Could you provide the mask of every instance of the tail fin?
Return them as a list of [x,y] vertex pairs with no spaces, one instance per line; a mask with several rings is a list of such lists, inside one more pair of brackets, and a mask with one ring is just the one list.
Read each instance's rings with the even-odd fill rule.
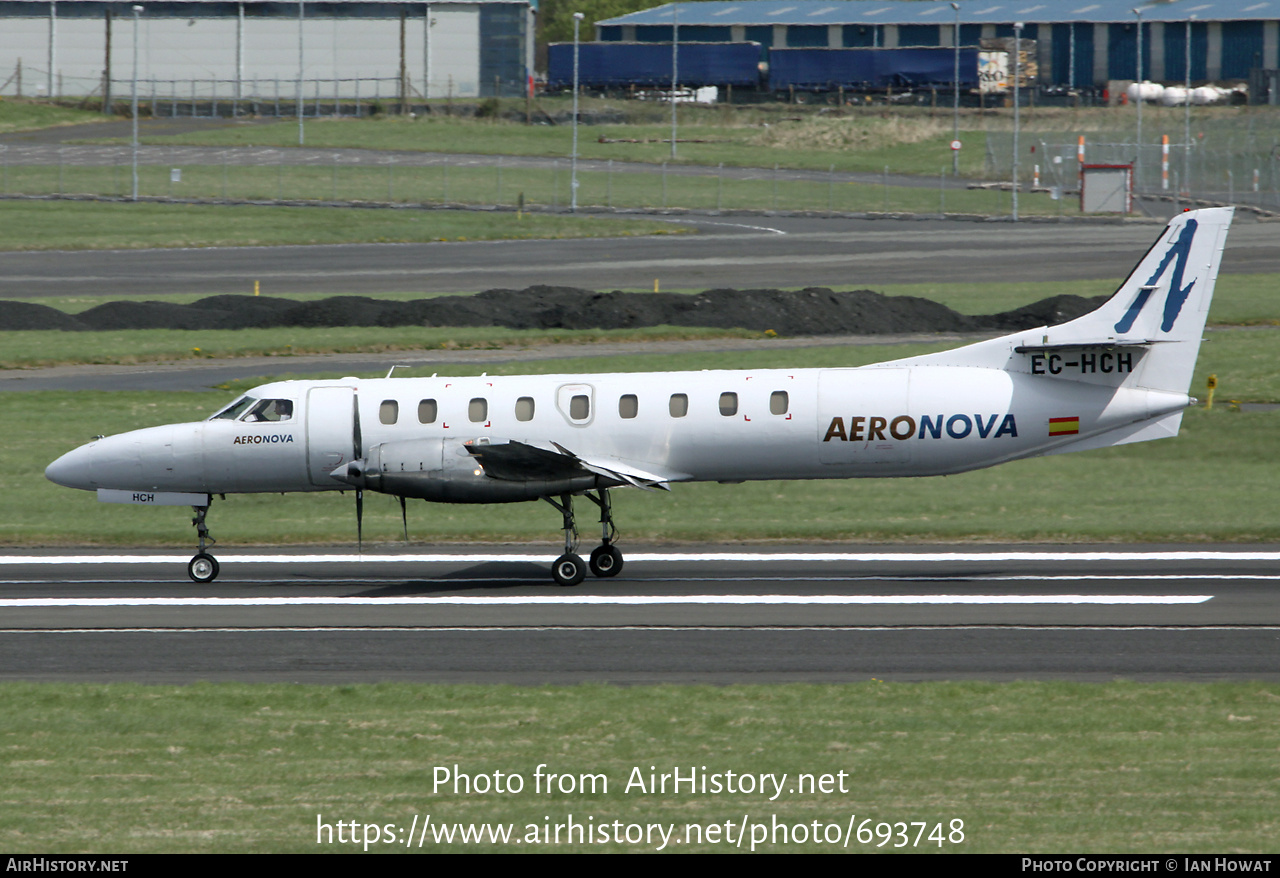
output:
[[1140,364],[1123,385],[1180,393],[1188,392],[1234,208],[1227,207],[1189,211],[1176,216],[1114,295],[1098,309],[1075,320],[1044,330],[1038,342],[1024,343],[1024,349],[1070,347],[1146,348]]
[[[1036,374],[1052,373],[1060,379],[1105,386],[1155,390],[1184,395],[1188,392],[1233,211],[1233,207],[1189,211],[1175,216],[1115,294],[1095,311],[1063,324],[1023,331],[954,350],[885,364],[889,366],[939,365],[966,366]],[[1070,366],[1072,370],[1059,369],[1055,364]]]

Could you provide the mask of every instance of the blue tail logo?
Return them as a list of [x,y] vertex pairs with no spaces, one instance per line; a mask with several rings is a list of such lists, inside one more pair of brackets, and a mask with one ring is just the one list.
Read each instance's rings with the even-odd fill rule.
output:
[[1196,280],[1194,279],[1183,288],[1182,281],[1191,246],[1198,226],[1197,219],[1188,219],[1177,241],[1168,249],[1158,267],[1140,291],[1124,315],[1115,325],[1115,330],[1120,333],[1129,332],[1150,296],[1152,290],[1171,263],[1175,265],[1170,288],[1165,305],[1161,330],[1167,332],[1171,330]]

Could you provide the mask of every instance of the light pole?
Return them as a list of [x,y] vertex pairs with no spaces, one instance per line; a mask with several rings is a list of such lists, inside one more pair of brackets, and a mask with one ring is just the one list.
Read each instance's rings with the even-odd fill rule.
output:
[[958,161],[959,151],[954,148],[954,142],[959,140],[958,131],[959,101],[960,35],[960,7],[958,3],[953,2],[949,3],[955,13],[955,18],[953,30],[954,56],[953,87],[953,176],[958,176]]
[[55,97],[54,85],[55,86],[54,72],[56,65],[57,4],[55,0],[50,0],[49,17],[48,50],[47,95],[51,102]]
[[1138,104],[1138,151],[1133,160],[1133,176],[1135,188],[1142,189],[1142,51],[1142,10],[1136,5],[1132,13],[1138,17]]
[[1072,21],[1069,25],[1069,57],[1068,84],[1069,94],[1072,100],[1072,106],[1075,106],[1074,90],[1074,73],[1076,64],[1075,41],[1076,22]]
[[1013,176],[1012,197],[1012,222],[1018,222],[1019,153],[1020,112],[1020,38],[1024,24],[1016,21],[1014,25],[1015,41],[1015,46],[1013,72],[1014,90],[1014,124],[1012,172]]
[[138,70],[138,62],[139,16],[143,9],[141,5],[133,5],[132,9],[134,21],[133,32],[132,113],[132,191],[131,200],[137,202],[139,193],[138,170],[138,90],[137,86]]
[[301,147],[304,143],[304,128],[303,81],[304,59],[304,38],[303,34],[304,18],[304,0],[299,0],[298,7],[298,68],[296,106],[296,110],[298,125],[298,143]]
[[584,19],[584,14],[580,12],[573,13],[574,25],[573,84],[573,94],[572,111],[573,115],[572,126],[571,181],[571,191],[570,208],[571,212],[576,212],[578,183],[577,176],[578,140],[579,90],[579,34],[580,22]]
[[1135,188],[1140,190],[1141,186],[1142,115],[1143,100],[1142,41],[1142,9],[1136,7],[1132,10],[1137,18],[1136,65],[1136,90],[1137,116],[1137,148],[1134,163],[1134,172]]
[[676,91],[678,80],[678,37],[679,33],[678,14],[678,4],[673,4],[672,61],[671,106],[671,147],[670,156],[674,161],[677,151],[677,122]]
[[1184,166],[1182,182],[1187,194],[1191,193],[1190,178],[1190,161],[1191,143],[1190,132],[1191,78],[1191,65],[1192,21],[1196,18],[1196,14],[1191,14],[1186,22],[1185,29],[1185,41],[1184,126]]

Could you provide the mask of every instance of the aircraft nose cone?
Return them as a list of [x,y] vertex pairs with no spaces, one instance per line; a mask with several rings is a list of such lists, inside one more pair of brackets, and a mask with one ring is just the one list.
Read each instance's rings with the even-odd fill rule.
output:
[[97,485],[93,477],[94,472],[95,442],[88,445],[79,447],[63,455],[48,465],[45,471],[46,478],[55,483],[66,487],[87,490],[95,490]]

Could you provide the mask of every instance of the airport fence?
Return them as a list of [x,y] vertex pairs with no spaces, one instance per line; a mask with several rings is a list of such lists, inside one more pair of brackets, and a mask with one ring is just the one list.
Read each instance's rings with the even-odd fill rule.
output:
[[[137,80],[137,94],[141,114],[157,118],[227,117],[259,117],[296,118],[300,104],[305,118],[359,117],[419,108],[430,98],[433,102],[474,101],[488,97],[510,98],[525,97],[527,81],[497,77],[484,82],[456,80],[451,74],[430,82],[392,77],[336,77],[300,79],[293,77],[247,77],[240,79],[201,78],[184,80],[147,77]],[[52,86],[52,99],[47,71],[19,64],[10,71],[0,72],[0,97],[50,99],[63,103],[79,103],[81,107],[120,109],[133,103],[133,79],[88,78],[57,75]]]
[[[508,209],[568,209],[573,203],[574,163],[568,159],[504,156],[472,156],[294,148],[230,148],[146,146],[137,149],[138,196],[145,199],[210,200],[233,202],[475,206]],[[585,160],[577,162],[577,207],[621,210],[792,211],[841,213],[898,212],[921,214],[958,213],[997,216],[1011,212],[1009,191],[971,189],[942,166],[935,178],[896,176],[888,165],[881,174],[855,174],[774,168],[757,169]],[[131,198],[134,156],[130,146],[0,144],[0,196]],[[1022,193],[1021,213],[1059,215],[1076,212],[1076,202],[1042,193]]]
[[[1179,201],[1245,205],[1273,212],[1280,211],[1280,116],[1272,116],[1259,124],[1244,126],[1193,126],[1189,141],[1182,121],[1160,127],[1154,124],[1145,127],[1140,146],[1134,130],[1084,133],[1021,131],[1019,177],[1022,182],[1074,189],[1078,188],[1080,137],[1084,138],[1083,151],[1086,164],[1123,164],[1134,166],[1134,193]],[[988,132],[985,171],[989,177],[1012,180],[1012,132]],[[1168,136],[1167,150],[1161,138]]]

